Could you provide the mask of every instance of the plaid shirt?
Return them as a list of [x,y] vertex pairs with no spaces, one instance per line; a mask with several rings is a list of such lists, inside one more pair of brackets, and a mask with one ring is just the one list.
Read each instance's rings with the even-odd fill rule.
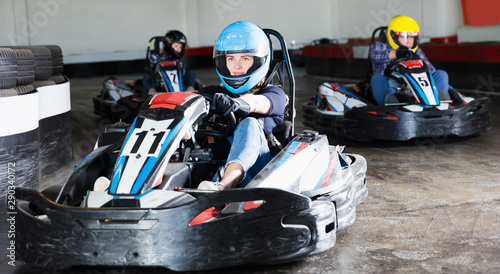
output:
[[[389,54],[392,49],[389,45],[390,44],[377,42],[371,45],[370,52],[370,58],[372,62],[372,74],[383,74],[384,71],[387,65],[390,63]],[[434,73],[436,70],[432,64],[429,61],[422,50],[419,48],[417,48],[416,52],[429,68],[429,73]]]

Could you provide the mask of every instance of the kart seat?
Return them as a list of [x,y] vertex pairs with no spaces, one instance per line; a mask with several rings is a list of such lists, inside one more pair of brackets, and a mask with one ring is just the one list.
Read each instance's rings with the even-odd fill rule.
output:
[[370,57],[370,51],[371,47],[375,42],[375,38],[378,32],[378,38],[380,43],[387,43],[387,30],[388,26],[382,26],[377,28],[372,32],[372,34],[367,58],[368,62],[367,73],[366,72],[365,80],[361,83],[357,84],[363,89],[361,90],[365,90],[365,95],[368,99],[369,101],[374,102],[376,101],[373,99],[372,90],[370,86],[371,79],[373,74],[373,70],[372,63]]
[[189,163],[169,163],[165,171],[162,182],[157,188],[162,189],[167,189],[172,190],[177,187],[185,187],[185,185],[188,181],[190,172],[190,167]]
[[[383,26],[378,28],[373,32],[376,33],[378,31],[380,31],[379,36],[379,42],[383,43],[387,43],[387,26]],[[373,41],[372,42],[373,44]]]
[[163,177],[162,183],[155,188],[159,189],[168,190],[172,190],[177,187],[188,188],[195,188],[201,181],[206,180],[211,180],[216,173],[218,168],[224,164],[218,160],[210,160],[212,161],[188,162],[172,162],[168,164]]
[[[284,121],[283,123],[277,126],[273,129],[273,136],[278,140],[282,147],[285,147],[288,143],[294,136],[293,135],[293,125],[291,121]],[[272,155],[276,155],[281,149],[282,148],[277,148],[280,150],[276,151],[272,150],[276,148],[270,147]]]

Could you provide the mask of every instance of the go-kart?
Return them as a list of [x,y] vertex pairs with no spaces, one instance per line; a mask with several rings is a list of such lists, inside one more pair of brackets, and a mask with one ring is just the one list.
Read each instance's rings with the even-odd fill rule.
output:
[[[343,148],[329,145],[326,136],[313,131],[306,131],[297,135],[293,133],[294,95],[294,78],[284,40],[276,31],[264,29],[269,38],[276,37],[280,42],[283,59],[274,58],[268,79],[277,76],[280,85],[284,87],[284,70],[288,76],[287,87],[290,103],[281,134],[274,132],[284,146],[249,184],[243,188],[218,191],[198,190],[197,185],[203,180],[211,180],[223,162],[212,159],[212,151],[203,144],[208,138],[225,139],[231,134],[237,124],[234,114],[222,117],[211,111],[208,96],[198,93],[181,92],[156,94],[146,100],[132,124],[118,123],[112,125],[98,138],[95,150],[83,160],[66,182],[40,191],[16,187],[16,253],[24,263],[46,268],[65,269],[75,266],[159,266],[178,271],[206,270],[245,264],[272,264],[296,260],[328,250],[334,246],[337,232],[353,224],[356,214],[356,206],[367,197],[366,176],[366,160],[360,155],[343,153]],[[102,184],[103,177],[108,180],[109,184]]]
[[[122,81],[114,77],[108,77],[103,82],[103,87],[100,93],[93,98],[94,113],[111,119],[113,121],[125,121],[131,123],[137,115],[139,108],[148,96],[148,91],[146,91],[143,85],[143,79],[139,79],[134,81]],[[183,82],[183,74],[184,68],[182,62],[174,60],[157,61],[161,53],[163,36],[155,36],[149,40],[146,54],[145,71],[161,82],[161,89],[156,92],[179,92],[184,91]],[[199,81],[196,81],[196,88],[199,89],[203,86]]]
[[[415,59],[415,55],[409,55],[393,61],[387,66],[384,75],[392,78],[399,83],[395,96],[396,100],[383,106],[376,104],[371,95],[371,89],[367,83],[341,85],[337,83],[325,82],[318,86],[315,97],[303,104],[304,124],[325,134],[334,135],[341,139],[345,138],[363,142],[377,140],[405,141],[415,138],[454,136],[461,137],[475,135],[488,131],[491,127],[491,109],[492,101],[488,98],[478,98],[466,97],[452,87],[448,89],[449,97],[444,95],[441,100],[435,87],[433,78],[423,60]],[[377,32],[380,31],[380,41],[384,41],[386,26],[375,29],[371,39],[372,45]]]

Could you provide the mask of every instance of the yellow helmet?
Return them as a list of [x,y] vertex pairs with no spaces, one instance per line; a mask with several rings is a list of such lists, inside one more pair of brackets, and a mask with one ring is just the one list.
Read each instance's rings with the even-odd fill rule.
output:
[[415,52],[418,46],[419,42],[419,27],[415,20],[407,16],[395,16],[391,21],[387,29],[387,35],[388,41],[390,45],[393,49],[398,49],[402,45],[399,38],[406,39],[410,37],[413,37],[413,43],[410,49]]

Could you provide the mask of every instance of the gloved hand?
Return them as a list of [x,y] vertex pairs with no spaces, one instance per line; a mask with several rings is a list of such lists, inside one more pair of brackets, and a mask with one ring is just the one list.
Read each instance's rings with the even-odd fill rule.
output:
[[212,103],[211,104],[211,108],[216,110],[216,112],[223,116],[227,116],[230,112],[234,112],[237,116],[247,116],[250,112],[250,105],[242,99],[238,98],[232,98],[228,95],[223,93],[216,93],[213,97]]
[[400,46],[396,51],[396,57],[397,59],[406,58],[409,60],[418,59],[418,55],[411,50],[409,49],[405,46]]

